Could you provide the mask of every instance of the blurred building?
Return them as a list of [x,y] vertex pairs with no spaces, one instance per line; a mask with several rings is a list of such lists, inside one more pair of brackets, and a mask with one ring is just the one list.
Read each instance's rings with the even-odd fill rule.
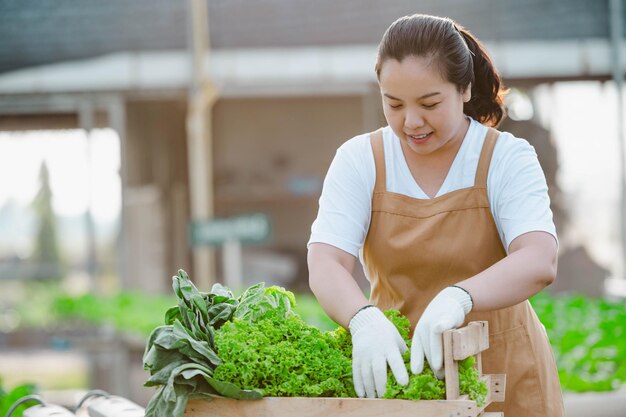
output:
[[[272,239],[264,246],[244,248],[246,260],[276,255],[293,261],[292,276],[297,282],[306,283],[306,245],[324,175],[338,145],[353,136],[384,124],[373,68],[377,44],[387,26],[398,17],[418,12],[450,16],[471,30],[486,43],[507,84],[524,89],[558,80],[611,79],[609,1],[565,0],[427,0],[422,1],[312,0],[209,0],[210,51],[206,73],[220,94],[210,113],[212,142],[206,165],[213,170],[215,215],[222,216],[262,211],[272,219]],[[90,0],[0,1],[0,130],[112,127],[120,135],[122,147],[123,225],[121,240],[123,282],[127,287],[158,291],[168,286],[170,276],[179,268],[191,269],[191,250],[187,234],[191,200],[188,143],[186,129],[190,60],[186,51],[189,31],[187,2],[166,0],[102,1]],[[547,132],[541,132],[541,144],[532,138],[538,127],[532,120],[518,125],[515,133],[530,140],[537,148],[549,180],[555,178],[556,158]]]

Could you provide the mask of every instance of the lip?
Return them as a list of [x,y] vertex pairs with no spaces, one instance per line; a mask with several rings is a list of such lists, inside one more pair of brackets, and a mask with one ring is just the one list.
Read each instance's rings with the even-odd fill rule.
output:
[[418,139],[416,137],[424,135],[425,134],[413,135],[406,134],[407,139],[411,142],[417,144],[422,144],[428,141],[432,136],[433,132],[432,131],[428,133],[426,137]]

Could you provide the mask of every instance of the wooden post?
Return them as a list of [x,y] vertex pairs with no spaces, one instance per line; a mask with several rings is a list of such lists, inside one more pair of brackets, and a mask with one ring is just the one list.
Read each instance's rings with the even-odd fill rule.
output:
[[[213,165],[211,127],[211,108],[217,97],[216,88],[207,80],[205,72],[205,60],[208,54],[209,39],[208,24],[208,13],[206,0],[188,0],[189,24],[189,44],[191,63],[191,69],[188,102],[187,129],[187,139],[191,214],[192,220],[197,221],[207,220],[213,216]],[[193,251],[193,279],[199,287],[208,290],[215,281],[214,251],[208,247],[195,247]]]

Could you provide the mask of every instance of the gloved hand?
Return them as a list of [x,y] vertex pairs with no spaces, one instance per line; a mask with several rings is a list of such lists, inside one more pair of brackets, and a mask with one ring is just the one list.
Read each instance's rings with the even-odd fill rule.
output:
[[472,300],[468,292],[458,287],[451,286],[445,288],[437,294],[425,309],[415,328],[412,340],[410,367],[413,374],[420,374],[424,369],[424,356],[438,379],[443,379],[444,375],[443,364],[442,332],[459,326],[464,322],[466,314],[470,312],[473,306]]
[[396,328],[377,307],[372,306],[361,310],[350,320],[349,327],[352,336],[353,350],[353,378],[355,391],[359,397],[382,397],[386,391],[387,377],[387,363],[391,369],[394,376],[399,384],[407,386],[409,378],[402,356],[408,349],[404,341]]

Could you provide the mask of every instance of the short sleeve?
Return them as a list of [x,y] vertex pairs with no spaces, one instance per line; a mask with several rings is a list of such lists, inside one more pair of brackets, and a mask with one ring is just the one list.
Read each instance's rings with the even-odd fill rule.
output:
[[494,154],[494,160],[489,174],[488,187],[490,202],[499,233],[507,251],[509,246],[514,239],[522,234],[534,231],[541,231],[549,233],[558,241],[549,199],[547,183],[534,148],[525,140],[516,138],[509,134],[503,132],[498,140]]
[[362,246],[369,228],[372,194],[375,180],[372,176],[374,162],[368,135],[364,135],[351,139],[338,149],[324,180],[322,192],[319,201],[319,208],[317,217],[311,226],[311,235],[307,246],[313,243],[325,243],[336,247],[357,257],[359,251]]

